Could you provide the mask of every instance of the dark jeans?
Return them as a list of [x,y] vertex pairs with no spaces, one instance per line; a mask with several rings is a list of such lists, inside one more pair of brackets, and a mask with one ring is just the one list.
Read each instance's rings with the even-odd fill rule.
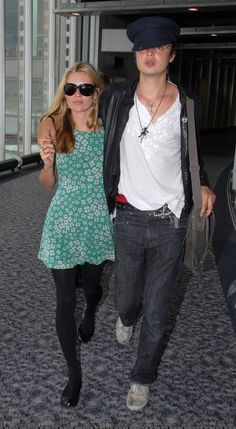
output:
[[186,232],[186,219],[181,216],[180,221],[168,209],[169,213],[159,217],[159,210],[154,214],[137,210],[128,204],[117,208],[117,216],[115,222],[116,268],[116,282],[115,301],[122,323],[126,326],[133,325],[139,313],[142,298],[142,308],[143,317],[136,362],[130,376],[131,382],[146,384],[152,383],[157,377],[158,356],[160,351],[162,337],[166,324],[169,303],[182,259],[183,243]]

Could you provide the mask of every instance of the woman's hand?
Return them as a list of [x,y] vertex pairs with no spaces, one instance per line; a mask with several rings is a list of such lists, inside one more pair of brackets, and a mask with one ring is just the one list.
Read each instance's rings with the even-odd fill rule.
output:
[[52,168],[53,168],[54,164],[55,150],[55,142],[48,138],[40,138],[39,137],[38,142],[40,146],[40,156],[44,163],[44,170],[46,170]]
[[47,189],[52,189],[54,186],[56,182],[56,178],[54,165],[55,151],[55,141],[49,138],[38,138],[38,142],[40,146],[40,154],[42,161],[43,159],[44,167],[40,173],[39,179],[43,186]]

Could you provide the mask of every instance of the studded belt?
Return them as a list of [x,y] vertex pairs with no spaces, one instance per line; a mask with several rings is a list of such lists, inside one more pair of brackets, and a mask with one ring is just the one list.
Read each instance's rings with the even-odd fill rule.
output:
[[143,215],[157,217],[165,218],[164,217],[172,214],[172,213],[167,204],[165,204],[161,207],[159,209],[153,210],[140,210],[134,207],[130,204],[129,203],[125,203],[117,202],[116,206],[118,210],[126,210],[142,214]]

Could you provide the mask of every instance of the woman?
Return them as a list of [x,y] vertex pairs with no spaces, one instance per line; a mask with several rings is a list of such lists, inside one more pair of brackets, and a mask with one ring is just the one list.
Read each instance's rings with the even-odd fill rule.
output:
[[81,377],[80,366],[76,353],[76,325],[74,316],[76,301],[76,276],[79,268],[87,306],[79,331],[80,336],[83,341],[88,341],[94,333],[94,313],[102,292],[99,284],[105,260],[114,260],[114,253],[112,235],[112,226],[106,203],[103,181],[103,157],[104,133],[99,123],[98,116],[98,99],[103,87],[98,74],[89,63],[79,63],[72,66],[64,75],[60,83],[51,107],[42,122],[53,121],[56,129],[56,140],[40,139],[39,143],[41,147],[40,151],[44,166],[40,174],[40,180],[46,189],[50,189],[58,182],[57,191],[50,205],[45,221],[39,253],[39,257],[52,272],[56,287],[57,304],[56,315],[56,327],[59,340],[68,368],[69,379],[61,397],[61,405],[69,407],[75,406],[78,402],[81,385]]

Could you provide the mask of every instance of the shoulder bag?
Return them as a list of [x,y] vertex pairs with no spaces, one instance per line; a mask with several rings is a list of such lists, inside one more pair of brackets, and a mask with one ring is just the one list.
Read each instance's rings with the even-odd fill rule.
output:
[[201,203],[201,188],[199,172],[200,169],[198,159],[195,124],[194,109],[194,101],[187,97],[187,108],[189,145],[189,159],[193,200],[193,206],[188,218],[187,230],[184,248],[184,257],[183,262],[186,267],[193,272],[197,271],[202,267],[206,257],[208,248],[211,242],[215,226],[215,218],[214,213],[207,217],[200,217]]

